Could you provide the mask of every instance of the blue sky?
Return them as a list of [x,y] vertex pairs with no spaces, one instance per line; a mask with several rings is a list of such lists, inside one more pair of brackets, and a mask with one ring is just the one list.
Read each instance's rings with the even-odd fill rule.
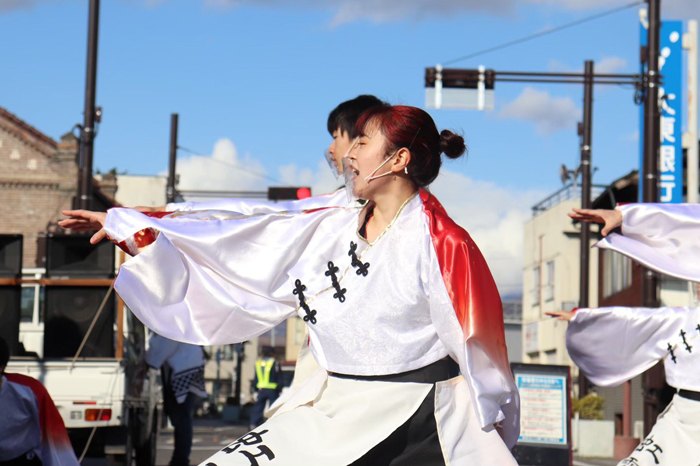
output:
[[[345,24],[332,25],[344,2],[298,2],[294,8],[282,6],[291,2],[258,2],[263,8],[244,3],[226,9],[224,2],[109,0],[102,2],[99,53],[98,103],[104,107],[104,120],[96,144],[95,167],[114,168],[140,174],[159,173],[166,165],[169,113],[177,110],[181,117],[180,143],[199,152],[209,152],[217,138],[231,138],[240,153],[250,154],[274,175],[277,166],[293,160],[303,166],[313,166],[328,142],[324,119],[336,103],[361,93],[373,93],[392,102],[424,106],[423,68],[539,30],[562,24],[626,2],[610,1],[595,9],[563,8],[517,1],[502,14],[465,10],[443,15],[437,10],[420,18],[399,16],[394,21],[378,22],[362,17]],[[5,10],[0,17],[0,29],[6,46],[1,105],[55,138],[82,119],[87,9],[87,1],[25,2],[31,6]],[[499,83],[496,90],[497,108],[495,112],[432,111],[439,126],[463,130],[470,147],[469,161],[452,165],[454,169],[474,177],[518,188],[541,187],[552,190],[559,185],[556,170],[560,163],[575,164],[578,142],[573,127],[546,134],[538,133],[533,122],[498,117],[500,112],[528,86],[523,84]],[[498,70],[545,70],[581,67],[584,59],[618,58],[617,72],[635,72],[639,45],[636,7],[612,16],[456,65],[470,68],[482,64]],[[634,167],[637,155],[637,111],[628,88],[596,88],[593,161],[599,169],[597,182],[606,182]],[[570,85],[531,85],[556,97],[569,97],[580,110],[583,89]]]
[[[95,147],[95,167],[104,170],[114,167],[132,174],[158,174],[167,168],[170,112],[180,113],[180,144],[208,156],[223,139],[229,165],[220,164],[225,179],[234,180],[231,164],[239,163],[283,182],[318,183],[321,157],[330,140],[324,125],[329,111],[340,102],[367,92],[394,103],[424,106],[423,68],[630,2],[615,0],[334,0],[103,0],[101,9],[97,101],[105,110]],[[524,211],[537,199],[561,186],[557,173],[560,163],[576,166],[579,155],[575,124],[580,118],[582,86],[497,83],[495,112],[430,111],[439,127],[463,131],[470,151],[467,159],[445,164],[457,183],[485,188],[471,191],[469,200],[484,202],[480,197],[494,191],[505,195],[503,202]],[[87,0],[0,0],[0,19],[4,64],[0,79],[0,105],[55,139],[82,120],[87,28]],[[584,59],[593,59],[608,72],[636,72],[638,68],[639,21],[638,6],[590,23],[454,65],[471,69],[481,64],[500,71],[554,71],[582,69]],[[593,147],[593,165],[599,167],[594,183],[607,183],[635,168],[638,161],[638,111],[631,89],[602,85],[595,90]],[[695,0],[664,0],[664,15],[670,19],[700,18],[700,3]],[[266,185],[265,179],[249,179],[230,188]],[[182,167],[187,167],[189,153],[180,152]],[[207,189],[206,179],[198,178],[199,189]],[[501,211],[500,222],[509,214],[507,205]]]

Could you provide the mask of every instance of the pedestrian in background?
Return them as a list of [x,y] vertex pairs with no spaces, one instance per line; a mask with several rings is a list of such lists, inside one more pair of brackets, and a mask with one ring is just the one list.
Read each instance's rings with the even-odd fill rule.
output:
[[263,348],[261,357],[255,362],[255,371],[254,386],[257,393],[257,399],[252,412],[250,422],[251,430],[260,425],[263,421],[263,414],[268,401],[271,406],[279,396],[282,386],[282,374],[280,365],[275,358],[274,348],[266,346]]
[[189,466],[189,460],[193,439],[193,422],[195,403],[195,397],[207,397],[204,385],[204,368],[205,360],[202,348],[198,346],[174,341],[154,333],[149,341],[149,346],[146,356],[146,362],[150,367],[162,370],[164,408],[174,428],[174,450],[169,466]]

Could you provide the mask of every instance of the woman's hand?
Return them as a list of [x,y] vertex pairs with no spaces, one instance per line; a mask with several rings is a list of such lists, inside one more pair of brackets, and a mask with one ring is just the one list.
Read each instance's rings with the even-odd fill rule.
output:
[[104,226],[107,214],[106,212],[97,212],[86,210],[66,210],[61,213],[70,218],[59,221],[58,225],[66,229],[71,229],[75,231],[93,231],[98,230],[90,239],[90,244],[96,244],[106,237]]
[[572,208],[573,212],[568,213],[569,217],[575,220],[590,223],[599,223],[604,224],[601,234],[605,237],[613,230],[621,226],[622,224],[623,217],[621,212],[617,210],[591,209],[582,209]]
[[545,312],[545,314],[553,317],[557,317],[559,319],[557,320],[571,321],[574,316],[574,312],[566,311],[552,311],[550,312]]

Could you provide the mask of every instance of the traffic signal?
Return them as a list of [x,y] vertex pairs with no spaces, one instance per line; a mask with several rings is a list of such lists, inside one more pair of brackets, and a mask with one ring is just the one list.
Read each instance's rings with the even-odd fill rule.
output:
[[286,200],[296,200],[305,199],[311,196],[311,188],[307,187],[268,187],[268,199],[273,201]]

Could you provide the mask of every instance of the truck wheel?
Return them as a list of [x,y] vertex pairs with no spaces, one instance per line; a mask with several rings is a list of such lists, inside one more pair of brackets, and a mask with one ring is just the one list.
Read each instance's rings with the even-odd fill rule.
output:
[[148,438],[141,446],[136,449],[136,466],[155,466],[156,460],[158,435],[159,429],[158,409],[154,409],[153,417]]

